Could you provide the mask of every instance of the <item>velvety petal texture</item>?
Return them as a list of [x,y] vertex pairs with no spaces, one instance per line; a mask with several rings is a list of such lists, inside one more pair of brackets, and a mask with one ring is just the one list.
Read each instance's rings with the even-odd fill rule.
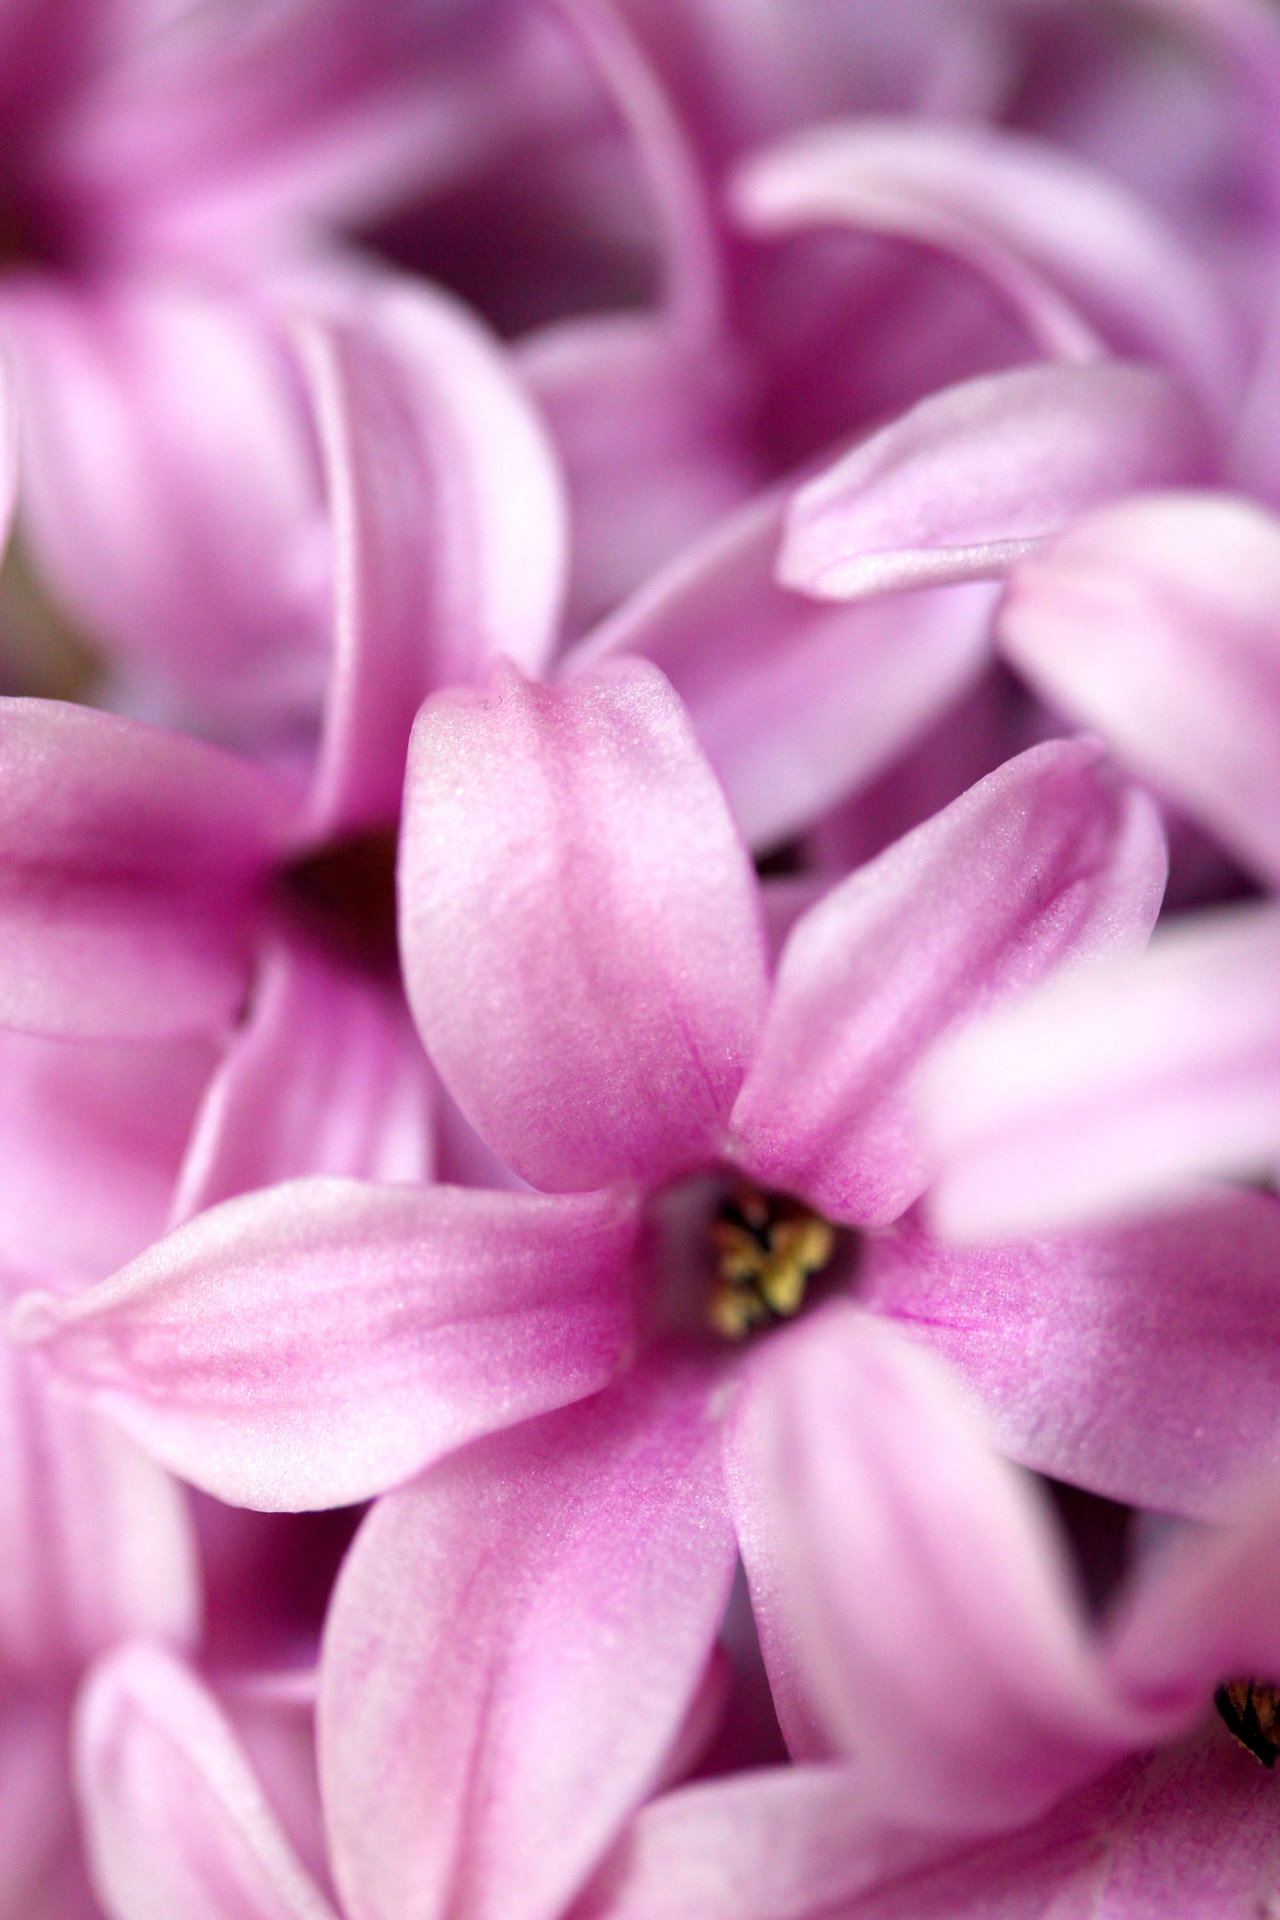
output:
[[262,953],[247,1019],[233,1037],[204,1094],[169,1211],[174,1224],[224,1199],[307,1174],[334,1174],[388,1182],[422,1183],[432,1175],[433,1082],[431,1072],[396,989],[321,953],[300,939],[276,938]]
[[471,1124],[525,1180],[553,1190],[582,1189],[627,1177],[652,1183],[714,1156],[762,1012],[765,989],[764,945],[754,875],[716,783],[669,683],[647,662],[619,662],[560,687],[538,688],[506,669],[486,692],[437,695],[419,715],[411,747],[400,861],[401,943],[409,1001],[428,1053]]
[[1167,867],[1163,836],[1153,804],[1115,780],[1095,741],[1049,742],[1008,763],[838,887],[796,925],[784,950],[769,1015],[731,1122],[734,1157],[756,1177],[803,1195],[833,1218],[875,1226],[891,1220],[924,1190],[926,1165],[904,1090],[906,1078],[935,1038],[960,1017],[1031,984],[1056,966],[1144,945],[1160,904]]
[[924,399],[898,420],[862,441],[838,463],[801,488],[791,501],[778,575],[784,584],[825,599],[843,599],[957,580],[994,577],[1086,509],[1133,490],[1206,478],[1211,464],[1211,445],[1201,414],[1178,384],[1151,368],[1105,360],[1078,365],[1031,366],[967,382]]
[[1058,983],[944,1043],[925,1069],[918,1090],[919,1110],[938,1176],[929,1204],[932,1221],[948,1237],[972,1239],[1023,1233],[1180,1194],[1194,1175],[1205,1173],[1267,1174],[1280,1160],[1280,913],[1268,905],[1203,916],[1161,932],[1142,961],[1085,981]]
[[566,523],[559,472],[544,429],[495,342],[462,305],[431,287],[355,270],[301,279],[291,299],[299,356],[308,378],[324,466],[333,555],[333,638],[320,747],[308,809],[308,830],[317,837],[396,820],[409,732],[421,699],[436,686],[477,680],[500,654],[534,675],[548,663],[556,635],[566,568]]
[[45,1363],[176,1472],[233,1504],[269,1509],[340,1506],[381,1491],[467,1439],[592,1393],[611,1377],[626,1353],[634,1324],[626,1270],[635,1231],[635,1205],[616,1192],[560,1198],[435,1187],[419,1190],[313,1177],[215,1206],[173,1232],[112,1280],[74,1296],[30,1294],[13,1310],[14,1336],[42,1348]]
[[0,857],[5,869],[0,895],[5,955],[0,971],[0,1020],[21,1029],[84,1037],[140,1038],[216,1029],[231,1021],[245,994],[249,961],[248,904],[289,817],[282,793],[254,766],[195,741],[100,712],[49,701],[11,699],[0,702]]
[[812,823],[827,807],[876,774],[951,705],[987,662],[994,592],[983,585],[870,600],[861,606],[829,607],[779,585],[774,577],[788,499],[781,491],[748,503],[658,575],[566,657],[561,671],[570,678],[620,654],[640,654],[662,668],[688,707],[701,745],[726,790],[737,824],[751,846],[766,848]]
[[1206,1193],[1199,1204],[1142,1220],[982,1249],[959,1249],[908,1225],[869,1243],[860,1272],[859,1298],[940,1352],[974,1392],[1000,1449],[1024,1465],[1131,1505],[1204,1519],[1221,1518],[1242,1475],[1280,1467],[1280,1334],[1276,1326],[1276,1275],[1280,1268],[1280,1203],[1273,1195],[1220,1188]]
[[1206,828],[1267,883],[1280,882],[1280,521],[1247,501],[1222,495],[1178,494],[1125,502],[1090,516],[1016,571],[998,623],[1008,657],[1055,706],[1103,732],[1120,755]]
[[1156,1731],[1107,1682],[1071,1588],[1064,1548],[1033,1486],[992,1452],[935,1362],[874,1317],[842,1303],[771,1343],[748,1382],[727,1448],[731,1499],[780,1716],[796,1753],[836,1752],[856,1758],[868,1807],[903,1826],[974,1834],[1018,1826]]
[[728,1595],[734,1553],[720,1486],[717,1427],[708,1410],[708,1377],[676,1366],[644,1368],[601,1397],[463,1450],[378,1505],[363,1526],[340,1580],[326,1630],[320,1710],[320,1765],[336,1876],[350,1920],[420,1920],[450,1911],[484,1920],[557,1920],[634,1807],[652,1790],[701,1681]]
[[[147,1632],[181,1643],[194,1641],[200,1626],[201,1603],[195,1539],[184,1493],[140,1448],[105,1417],[50,1391],[47,1379],[28,1353],[0,1345],[0,1578],[0,1671],[36,1676],[73,1671],[124,1635]],[[13,1299],[12,1281],[3,1294]]]
[[1091,359],[1110,346],[1168,362],[1216,412],[1230,402],[1240,377],[1239,350],[1216,285],[1193,253],[1148,209],[1104,174],[1028,135],[988,127],[868,118],[853,123],[806,129],[792,140],[743,164],[734,184],[734,210],[752,232],[779,234],[818,224],[845,224],[941,249],[976,269],[1006,297],[1042,350],[1051,358]]
[[98,1668],[80,1699],[76,1731],[77,1781],[93,1875],[112,1920],[285,1920],[335,1920],[333,1909],[297,1859],[218,1701],[182,1663],[152,1645],[140,1643],[124,1647]]

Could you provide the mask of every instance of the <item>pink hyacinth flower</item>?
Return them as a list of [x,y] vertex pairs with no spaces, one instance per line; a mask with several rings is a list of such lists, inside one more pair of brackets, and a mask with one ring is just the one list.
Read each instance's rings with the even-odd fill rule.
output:
[[1035,1490],[994,1454],[937,1365],[854,1308],[835,1306],[759,1349],[725,1423],[723,1471],[792,1764],[687,1780],[709,1735],[703,1680],[726,1591],[726,1543],[706,1504],[721,1475],[714,1430],[668,1382],[664,1447],[644,1438],[634,1386],[464,1451],[374,1510],[343,1573],[329,1623],[322,1669],[318,1747],[328,1862],[308,1872],[217,1700],[179,1661],[146,1645],[125,1649],[98,1669],[79,1708],[79,1787],[96,1883],[111,1920],[139,1920],[176,1907],[210,1920],[277,1915],[426,1920],[452,1911],[505,1920],[817,1920],[824,1915],[990,1911],[1041,1912],[1045,1898],[1095,1884],[1101,1860],[1125,1911],[1156,1912],[1176,1882],[1245,1912],[1275,1858],[1276,1816],[1268,1776],[1222,1732],[1194,1732],[1220,1679],[1273,1670],[1280,1655],[1274,1484],[1256,1491],[1228,1526],[1183,1540],[1136,1572],[1101,1627],[1087,1622],[1054,1527]]

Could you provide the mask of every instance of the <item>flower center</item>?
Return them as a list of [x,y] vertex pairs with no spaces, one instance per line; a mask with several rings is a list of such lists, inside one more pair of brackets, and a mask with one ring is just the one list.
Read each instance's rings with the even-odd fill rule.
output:
[[1234,1737],[1268,1768],[1272,1768],[1280,1751],[1280,1691],[1248,1679],[1228,1682],[1219,1687],[1214,1697],[1219,1714]]
[[710,1226],[716,1275],[706,1305],[707,1322],[726,1339],[741,1340],[757,1327],[794,1316],[802,1307],[810,1280],[830,1263],[837,1239],[832,1224],[789,1197],[765,1192],[743,1184],[721,1203]]
[[355,836],[295,863],[284,875],[285,890],[293,905],[322,937],[353,960],[393,965],[396,952],[396,832],[389,829]]

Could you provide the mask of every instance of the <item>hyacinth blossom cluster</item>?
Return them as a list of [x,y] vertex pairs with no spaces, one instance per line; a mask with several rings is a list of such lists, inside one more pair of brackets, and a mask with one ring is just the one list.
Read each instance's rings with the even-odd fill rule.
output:
[[1280,17],[1268,0],[460,0],[2,0],[0,16],[0,1290],[0,1920],[925,1920],[944,1915],[1239,1916],[1280,1912],[1280,1137],[1280,223]]

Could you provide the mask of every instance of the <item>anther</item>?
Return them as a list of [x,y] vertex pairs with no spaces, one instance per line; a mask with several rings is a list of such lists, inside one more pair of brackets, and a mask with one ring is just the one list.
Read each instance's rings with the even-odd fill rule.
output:
[[1274,1767],[1280,1748],[1280,1691],[1246,1678],[1226,1683],[1218,1688],[1214,1697],[1216,1708],[1232,1735],[1266,1767]]
[[829,1222],[790,1198],[743,1186],[720,1205],[711,1233],[715,1257],[716,1279],[706,1308],[709,1324],[726,1339],[742,1340],[757,1326],[796,1315],[802,1306],[810,1280],[830,1262],[835,1246],[835,1233]]

